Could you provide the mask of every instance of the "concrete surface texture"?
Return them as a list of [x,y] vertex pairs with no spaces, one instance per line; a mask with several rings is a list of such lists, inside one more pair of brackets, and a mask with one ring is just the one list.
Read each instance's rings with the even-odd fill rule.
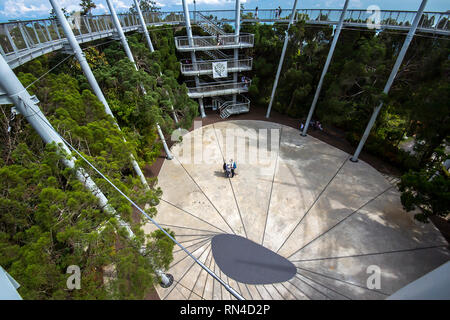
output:
[[[246,299],[383,299],[428,272],[436,268],[450,259],[447,242],[432,224],[423,224],[413,219],[414,213],[406,213],[402,208],[398,190],[376,170],[361,160],[356,163],[349,161],[350,155],[310,136],[302,137],[299,130],[266,121],[234,120],[209,125],[185,134],[182,142],[172,146],[173,160],[165,161],[158,177],[158,185],[164,191],[156,219],[161,225],[174,231],[179,242],[204,264]],[[238,282],[226,276],[216,263],[211,250],[211,238],[222,233],[244,237],[269,249],[292,262],[297,268],[297,274],[288,281],[261,285],[251,285]],[[168,271],[176,279],[170,288],[156,288],[161,299],[231,299],[230,294],[182,250],[175,246],[173,261]],[[230,179],[225,177],[222,166],[231,159],[237,163],[236,176]],[[146,224],[146,233],[155,230],[154,225]]]

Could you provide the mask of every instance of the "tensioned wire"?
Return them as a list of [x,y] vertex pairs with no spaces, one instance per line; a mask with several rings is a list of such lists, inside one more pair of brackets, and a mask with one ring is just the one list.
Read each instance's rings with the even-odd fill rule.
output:
[[133,206],[143,215],[158,228],[185,252],[189,256],[203,269],[215,279],[233,295],[236,299],[241,300],[246,300],[241,296],[232,288],[228,285],[213,272],[208,268],[201,262],[196,258],[183,246],[164,229],[143,210],[124,193],[88,160],[75,148],[56,131],[47,120],[43,118],[38,114],[36,114],[48,127],[82,159],[96,172],[106,181],[118,192]]
[[[26,90],[31,86],[42,79],[68,59],[73,56],[73,53],[69,54],[65,57],[65,58],[60,61],[54,66],[50,69],[44,73],[35,80],[25,87],[25,91]],[[117,40],[111,40],[105,42],[90,46],[82,49],[84,51],[88,49],[103,45]],[[20,93],[24,91],[19,92]]]

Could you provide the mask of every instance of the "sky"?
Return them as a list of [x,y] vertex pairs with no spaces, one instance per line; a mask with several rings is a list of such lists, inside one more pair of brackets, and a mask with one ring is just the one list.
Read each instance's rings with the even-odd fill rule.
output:
[[[47,18],[51,10],[51,6],[49,0],[0,0],[0,22],[6,22],[11,19],[16,19],[23,20],[30,19]],[[376,5],[385,10],[417,10],[422,0],[350,0],[349,9],[366,9],[371,5]],[[269,9],[280,6],[287,9],[292,8],[294,0],[241,0],[245,9],[253,9],[257,6],[261,9]],[[341,8],[345,1],[343,0],[298,0],[297,6],[299,9],[306,8]],[[234,9],[235,0],[196,0],[197,6],[197,10],[205,9]],[[424,11],[445,11],[450,10],[450,0],[429,0]],[[182,5],[181,0],[156,0],[162,11],[182,11]],[[126,12],[133,2],[133,0],[112,0],[117,12]],[[58,0],[61,6],[66,8],[70,12],[79,10],[78,4],[81,0]],[[97,6],[92,14],[101,14],[107,12],[106,0],[94,0]],[[188,0],[190,9],[193,8],[193,0]]]

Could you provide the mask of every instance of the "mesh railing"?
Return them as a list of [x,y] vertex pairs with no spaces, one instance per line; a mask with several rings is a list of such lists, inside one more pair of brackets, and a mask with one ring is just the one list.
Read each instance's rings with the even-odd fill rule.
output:
[[195,16],[195,23],[199,25],[205,31],[215,36],[216,34],[224,35],[226,34],[223,30],[212,21],[207,18],[206,16],[201,13],[197,11],[194,16]]
[[[349,9],[344,17],[344,21],[349,24],[365,24],[371,27],[375,24],[379,24],[382,27],[408,27],[412,25],[416,12],[412,11],[381,10],[377,12],[371,10]],[[338,22],[342,11],[341,9],[297,9],[296,14],[295,21],[303,20],[309,23],[321,23],[325,24]],[[450,31],[450,14],[447,12],[425,12],[418,26],[421,31],[426,31],[430,32],[437,31]],[[262,9],[258,11],[258,20],[273,21],[288,21],[292,10],[290,9],[282,9],[281,15],[274,9]],[[255,20],[255,10],[242,10],[242,21]],[[234,17],[231,12],[227,15],[220,11],[219,15],[223,17],[223,21],[233,21]]]
[[229,100],[222,103],[219,108],[220,113],[221,113],[226,110],[238,109],[242,109],[246,108],[248,111],[250,107],[250,100],[246,97],[242,95],[238,94],[235,103],[233,100]]
[[[26,50],[41,47],[45,44],[64,39],[65,35],[57,19],[40,19],[32,20],[0,23],[0,39],[1,53],[5,55],[17,53],[22,50]],[[108,34],[115,31],[114,25],[110,15],[104,15],[86,16],[74,15],[67,18],[73,32],[77,38],[97,33]],[[144,19],[148,24],[157,23],[184,22],[184,15],[178,12],[145,12]],[[131,28],[135,30],[140,24],[137,15],[129,14],[118,14],[119,21],[126,32]]]
[[245,81],[237,82],[231,81],[226,81],[210,83],[203,83],[202,85],[195,87],[188,87],[188,94],[200,94],[217,92],[221,92],[232,90],[243,92],[247,91],[251,84],[251,79],[246,78]]
[[[5,55],[28,49],[59,40],[65,37],[62,29],[56,19],[36,19],[38,20],[14,21],[0,24],[0,37],[1,53]],[[365,10],[349,9],[346,14],[345,22],[350,25],[364,25],[371,26],[378,21],[381,28],[406,29],[410,27],[417,12],[411,11],[404,11],[382,10],[377,13]],[[77,37],[95,33],[107,33],[112,32],[114,28],[110,15],[80,16],[75,16],[69,18],[73,32]],[[424,12],[418,27],[419,32],[437,32],[446,35],[450,35],[450,14],[446,12]],[[304,20],[308,23],[331,24],[336,24],[341,14],[341,9],[299,9],[296,13],[295,21]],[[144,19],[148,24],[157,23],[184,23],[184,16],[183,12],[143,12]],[[290,16],[291,10],[285,9],[278,15],[275,9],[259,9],[258,14],[258,20],[287,22]],[[216,23],[233,22],[235,18],[235,10],[211,10],[199,12],[206,17],[212,17]],[[118,14],[120,21],[125,30],[139,27],[139,20],[136,14]],[[254,20],[254,10],[242,10],[242,22]],[[240,36],[239,43],[253,45],[253,36],[244,34]],[[234,43],[234,35],[222,35],[224,45],[230,45]],[[187,37],[178,37],[177,44],[181,47],[189,47]],[[217,45],[217,40],[214,36],[206,40],[210,46]],[[379,17],[379,21],[374,20]]]
[[227,61],[227,69],[238,69],[239,71],[244,70],[249,70],[252,68],[252,64],[253,58],[248,58],[242,59],[237,60],[231,59],[224,59],[216,60],[200,61],[196,63],[181,63],[181,73],[192,72],[207,72],[212,73],[213,69],[213,63],[218,62],[222,62]]
[[187,36],[176,37],[175,40],[177,48],[198,48],[196,49],[215,47],[219,48],[222,47],[232,46],[237,44],[243,46],[241,45],[253,46],[254,40],[254,35],[250,34],[242,33],[238,37],[233,34],[229,34],[216,36],[194,36],[192,40],[193,42],[193,46],[189,46],[189,40]]

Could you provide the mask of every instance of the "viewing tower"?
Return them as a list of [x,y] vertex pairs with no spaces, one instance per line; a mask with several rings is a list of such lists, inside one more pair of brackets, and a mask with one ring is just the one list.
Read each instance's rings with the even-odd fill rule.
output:
[[209,107],[219,112],[222,119],[234,114],[247,113],[250,108],[250,100],[242,93],[247,93],[252,81],[242,73],[252,69],[252,58],[239,52],[248,48],[252,48],[254,44],[254,34],[240,33],[240,1],[236,0],[235,33],[227,33],[217,24],[209,18],[196,10],[193,14],[195,24],[210,35],[207,36],[193,36],[192,31],[187,1],[183,0],[183,6],[186,26],[187,36],[175,37],[177,51],[190,53],[190,59],[182,59],[181,64],[182,75],[194,77],[194,81],[187,81],[188,97],[199,100],[201,116],[206,117],[204,107]]

